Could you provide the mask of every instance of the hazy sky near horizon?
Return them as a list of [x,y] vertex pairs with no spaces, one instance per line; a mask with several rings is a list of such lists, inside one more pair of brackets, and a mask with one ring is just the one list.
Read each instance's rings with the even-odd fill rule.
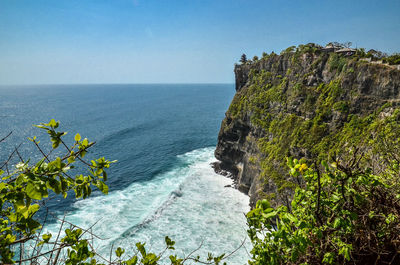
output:
[[233,66],[239,59],[242,53],[246,53],[250,58],[263,52],[280,51],[291,45],[313,42],[323,45],[331,41],[352,41],[354,46],[377,49],[386,52],[400,52],[400,0],[331,1],[319,0],[298,1],[225,0],[42,0],[0,0],[0,84],[58,84],[81,83],[234,83]]

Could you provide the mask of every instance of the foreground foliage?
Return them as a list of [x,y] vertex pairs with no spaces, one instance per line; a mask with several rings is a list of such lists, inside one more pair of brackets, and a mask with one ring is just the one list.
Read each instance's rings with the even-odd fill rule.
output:
[[[0,184],[0,203],[1,207],[0,218],[0,246],[1,262],[6,263],[14,263],[15,253],[12,249],[19,244],[19,262],[30,259],[22,257],[24,245],[36,240],[31,257],[40,256],[39,247],[50,240],[51,235],[43,235],[39,243],[39,236],[42,225],[35,216],[43,204],[43,199],[48,198],[50,194],[59,194],[66,198],[69,192],[74,192],[77,198],[85,198],[91,195],[93,185],[105,194],[109,190],[105,183],[107,176],[105,169],[109,167],[111,162],[103,158],[96,159],[89,162],[83,160],[88,148],[95,144],[81,138],[80,134],[76,134],[73,146],[67,146],[61,137],[67,134],[56,130],[60,124],[53,119],[49,123],[36,126],[46,131],[50,137],[53,147],[47,155],[40,146],[40,142],[35,137],[30,139],[36,146],[42,155],[41,159],[36,163],[31,164],[30,160],[24,161],[17,149],[10,155],[9,160],[3,163],[0,172],[2,178]],[[66,230],[66,235],[61,241],[62,243],[58,246],[54,243],[54,250],[62,249],[62,247],[67,246],[83,249],[84,242],[78,242],[81,232],[74,230]],[[78,160],[90,169],[87,175],[79,174],[73,177],[69,173]],[[14,154],[18,154],[20,162],[12,170],[8,164]],[[64,147],[66,151],[63,155],[51,158],[50,154],[60,146]],[[73,258],[73,251],[69,257]]]
[[334,161],[330,166],[326,162],[322,163],[323,171],[314,165],[310,168],[296,160],[288,159],[288,163],[292,175],[297,177],[302,175],[307,185],[296,189],[291,211],[285,206],[271,208],[267,200],[259,201],[254,209],[247,214],[249,228],[248,233],[254,246],[252,251],[253,259],[249,264],[378,264],[400,264],[400,195],[393,186],[392,178],[398,179],[398,161],[394,161],[393,166],[386,174],[378,175],[372,174],[370,169],[360,170],[357,166],[357,158],[344,165]]
[[[35,137],[30,139],[37,148],[41,155],[41,159],[34,164],[29,160],[24,160],[16,148],[6,161],[0,165],[0,207],[0,264],[65,264],[69,265],[82,264],[121,264],[132,265],[139,264],[152,265],[159,264],[163,259],[163,264],[168,263],[175,265],[185,264],[189,261],[193,263],[212,264],[219,264],[230,255],[215,256],[210,253],[205,259],[195,256],[195,251],[184,257],[179,257],[173,253],[175,242],[168,237],[165,238],[165,249],[160,253],[149,252],[146,248],[144,243],[136,243],[136,250],[130,253],[121,247],[110,249],[110,257],[105,257],[96,252],[93,243],[93,238],[97,236],[91,232],[91,228],[83,228],[70,223],[63,218],[57,234],[45,234],[42,230],[49,212],[45,210],[45,202],[50,197],[71,196],[84,199],[90,196],[94,186],[104,194],[108,193],[106,168],[107,170],[114,161],[108,161],[103,157],[89,161],[83,160],[89,148],[95,144],[76,133],[72,146],[68,146],[62,137],[66,135],[66,132],[58,131],[59,123],[52,119],[49,123],[45,123],[35,126],[46,131],[50,138],[52,147],[49,152],[45,152],[40,145],[40,141]],[[14,166],[10,165],[14,156],[21,161]],[[85,168],[89,171],[84,175],[80,173],[72,175],[78,171],[82,173]],[[40,208],[44,218],[38,218]],[[78,162],[81,166],[73,170]],[[6,140],[6,135],[0,142]],[[166,253],[171,254],[165,258]],[[64,150],[58,150],[61,146]]]

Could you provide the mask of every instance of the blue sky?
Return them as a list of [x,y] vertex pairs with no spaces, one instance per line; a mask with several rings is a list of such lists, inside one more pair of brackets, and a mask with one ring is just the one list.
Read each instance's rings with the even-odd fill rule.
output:
[[266,52],[279,52],[289,46],[311,42],[325,44],[331,41],[352,41],[354,46],[378,49],[389,53],[400,52],[400,0],[383,1],[345,1],[309,0],[287,1],[233,0],[50,0],[0,0],[0,84],[119,83],[234,83],[233,66],[244,52],[250,57]]

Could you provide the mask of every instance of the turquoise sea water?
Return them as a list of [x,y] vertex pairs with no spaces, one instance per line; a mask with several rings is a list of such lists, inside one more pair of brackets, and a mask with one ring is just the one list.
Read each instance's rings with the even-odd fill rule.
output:
[[[50,211],[61,218],[65,213],[67,220],[83,227],[89,227],[96,223],[92,231],[104,240],[94,242],[98,252],[108,255],[110,246],[123,246],[129,251],[137,241],[146,242],[146,246],[157,253],[164,245],[164,236],[168,235],[177,242],[178,254],[186,255],[202,244],[198,254],[230,252],[240,245],[246,237],[244,212],[248,211],[248,197],[233,189],[224,186],[231,184],[231,180],[214,173],[209,164],[216,160],[213,156],[220,124],[234,94],[234,85],[181,85],[74,85],[7,87],[0,87],[0,136],[14,132],[1,146],[0,161],[4,160],[17,144],[22,143],[20,149],[24,156],[38,159],[39,155],[26,139],[35,135],[43,139],[47,137],[31,125],[54,118],[61,121],[61,128],[69,132],[70,140],[78,132],[96,143],[89,156],[103,155],[110,160],[119,160],[109,171],[110,194],[104,197],[95,191],[90,199],[76,201],[70,196],[65,200],[55,198],[47,202]],[[246,248],[242,248],[227,260],[228,264],[244,264],[248,258]],[[53,217],[46,226],[44,230],[57,231],[59,224]]]

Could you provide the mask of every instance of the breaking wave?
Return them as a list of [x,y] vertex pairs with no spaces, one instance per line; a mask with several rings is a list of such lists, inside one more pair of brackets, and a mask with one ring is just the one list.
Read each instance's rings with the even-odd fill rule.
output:
[[[175,248],[187,254],[202,244],[201,248],[197,254],[205,256],[209,251],[218,254],[231,252],[239,246],[246,237],[246,222],[244,214],[248,211],[249,198],[245,195],[232,188],[224,187],[231,184],[232,180],[216,174],[209,164],[215,161],[213,154],[214,148],[209,147],[195,150],[178,156],[177,162],[171,170],[161,173],[150,180],[134,182],[124,189],[113,191],[106,196],[99,196],[75,202],[73,206],[75,210],[65,215],[68,221],[84,228],[88,228],[95,224],[92,229],[94,233],[102,239],[95,242],[98,252],[108,255],[111,246],[123,246],[127,251],[134,250],[135,242],[146,242],[146,246],[152,251],[159,252],[164,248],[164,237],[168,236],[177,242]],[[230,257],[228,264],[244,264],[248,258],[245,246]],[[58,230],[59,224],[55,223],[47,225],[44,229],[54,233]]]

